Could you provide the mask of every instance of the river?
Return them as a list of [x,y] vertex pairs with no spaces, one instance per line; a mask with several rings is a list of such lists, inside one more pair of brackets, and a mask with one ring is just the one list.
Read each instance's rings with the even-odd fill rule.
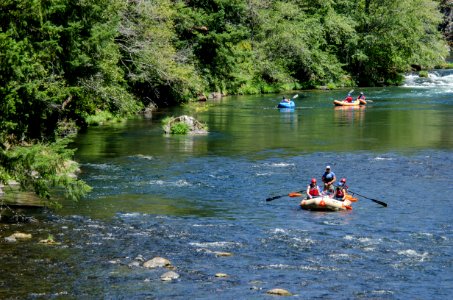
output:
[[[430,78],[407,77],[403,87],[363,88],[371,102],[363,108],[333,108],[332,100],[344,97],[346,91],[300,91],[295,101],[295,111],[281,111],[275,108],[282,95],[237,96],[194,106],[158,110],[151,118],[138,118],[117,125],[94,127],[79,135],[73,146],[82,169],[81,177],[93,187],[93,192],[77,203],[65,202],[62,209],[33,212],[39,223],[29,224],[0,224],[1,239],[16,231],[33,234],[32,239],[15,243],[0,242],[0,299],[214,299],[269,299],[265,292],[276,287],[288,290],[298,299],[448,299],[453,293],[453,221],[451,172],[453,165],[453,85],[451,71],[443,70],[430,73]],[[351,190],[362,195],[351,211],[331,213],[303,211],[299,207],[300,198],[282,197],[266,203],[266,198],[304,189],[312,177],[320,178],[326,164],[330,165],[338,178],[346,177]],[[164,136],[161,127],[162,117],[189,114],[208,125],[210,134],[195,136]],[[138,257],[148,260],[156,256],[165,257],[171,261],[180,277],[172,282],[162,282],[159,277],[168,270],[160,268],[150,270],[134,264]],[[52,234],[58,245],[43,245],[36,242]],[[386,208],[368,199],[377,199],[388,204]],[[228,277],[216,277],[215,273],[226,273]]]

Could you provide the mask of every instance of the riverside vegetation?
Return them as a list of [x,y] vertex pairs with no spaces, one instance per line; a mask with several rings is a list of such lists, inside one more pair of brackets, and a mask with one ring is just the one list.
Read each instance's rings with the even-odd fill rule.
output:
[[143,1],[103,0],[3,0],[0,4],[0,184],[16,181],[26,190],[33,190],[41,197],[52,199],[55,191],[66,191],[67,196],[77,199],[86,194],[91,188],[73,175],[78,165],[68,163],[73,153],[67,146],[77,129],[129,116],[151,105],[172,105],[192,101],[213,92],[221,94],[250,94],[326,86],[331,87],[396,85],[402,82],[402,74],[414,68],[427,69],[444,64],[448,52],[447,43],[440,30],[447,27],[440,11],[449,12],[448,1],[414,0],[291,0],[281,1],[259,0],[199,0],[189,1],[171,0]]

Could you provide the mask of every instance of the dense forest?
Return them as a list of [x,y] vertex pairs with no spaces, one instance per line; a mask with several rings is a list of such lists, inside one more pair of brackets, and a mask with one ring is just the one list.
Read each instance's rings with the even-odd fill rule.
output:
[[78,165],[68,162],[73,153],[66,147],[76,129],[90,124],[96,118],[126,117],[152,104],[169,105],[195,100],[213,92],[225,94],[255,94],[323,86],[328,87],[397,85],[402,82],[404,72],[443,65],[448,54],[447,40],[442,30],[451,38],[451,19],[451,1],[415,0],[290,0],[282,1],[254,0],[2,0],[0,4],[0,184],[15,180],[24,188],[33,190],[43,197],[50,198],[55,187],[62,187],[69,197],[78,198],[89,190],[88,185],[72,176]]

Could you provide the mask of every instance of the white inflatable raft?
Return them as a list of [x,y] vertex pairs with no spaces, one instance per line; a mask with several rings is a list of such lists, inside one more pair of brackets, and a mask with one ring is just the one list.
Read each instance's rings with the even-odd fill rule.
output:
[[306,199],[302,200],[300,204],[301,208],[306,210],[321,211],[333,211],[348,210],[352,210],[351,201],[347,200],[343,201],[336,200],[327,196],[321,196],[323,197],[318,197],[310,199]]

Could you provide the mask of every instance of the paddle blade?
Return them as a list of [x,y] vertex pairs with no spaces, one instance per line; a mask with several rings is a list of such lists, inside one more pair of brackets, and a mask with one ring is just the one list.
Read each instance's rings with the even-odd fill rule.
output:
[[289,193],[288,196],[291,197],[300,197],[303,195],[301,193],[293,192],[291,193]]
[[298,94],[297,94],[292,97],[294,99],[298,97]]
[[387,204],[384,202],[374,199],[369,198],[371,199],[370,200],[381,205],[385,207],[387,207]]
[[271,201],[282,197],[284,196],[276,196],[268,198],[267,197],[266,201]]
[[346,195],[345,199],[350,201],[353,202],[357,202],[358,200],[358,198],[356,198],[351,195]]

